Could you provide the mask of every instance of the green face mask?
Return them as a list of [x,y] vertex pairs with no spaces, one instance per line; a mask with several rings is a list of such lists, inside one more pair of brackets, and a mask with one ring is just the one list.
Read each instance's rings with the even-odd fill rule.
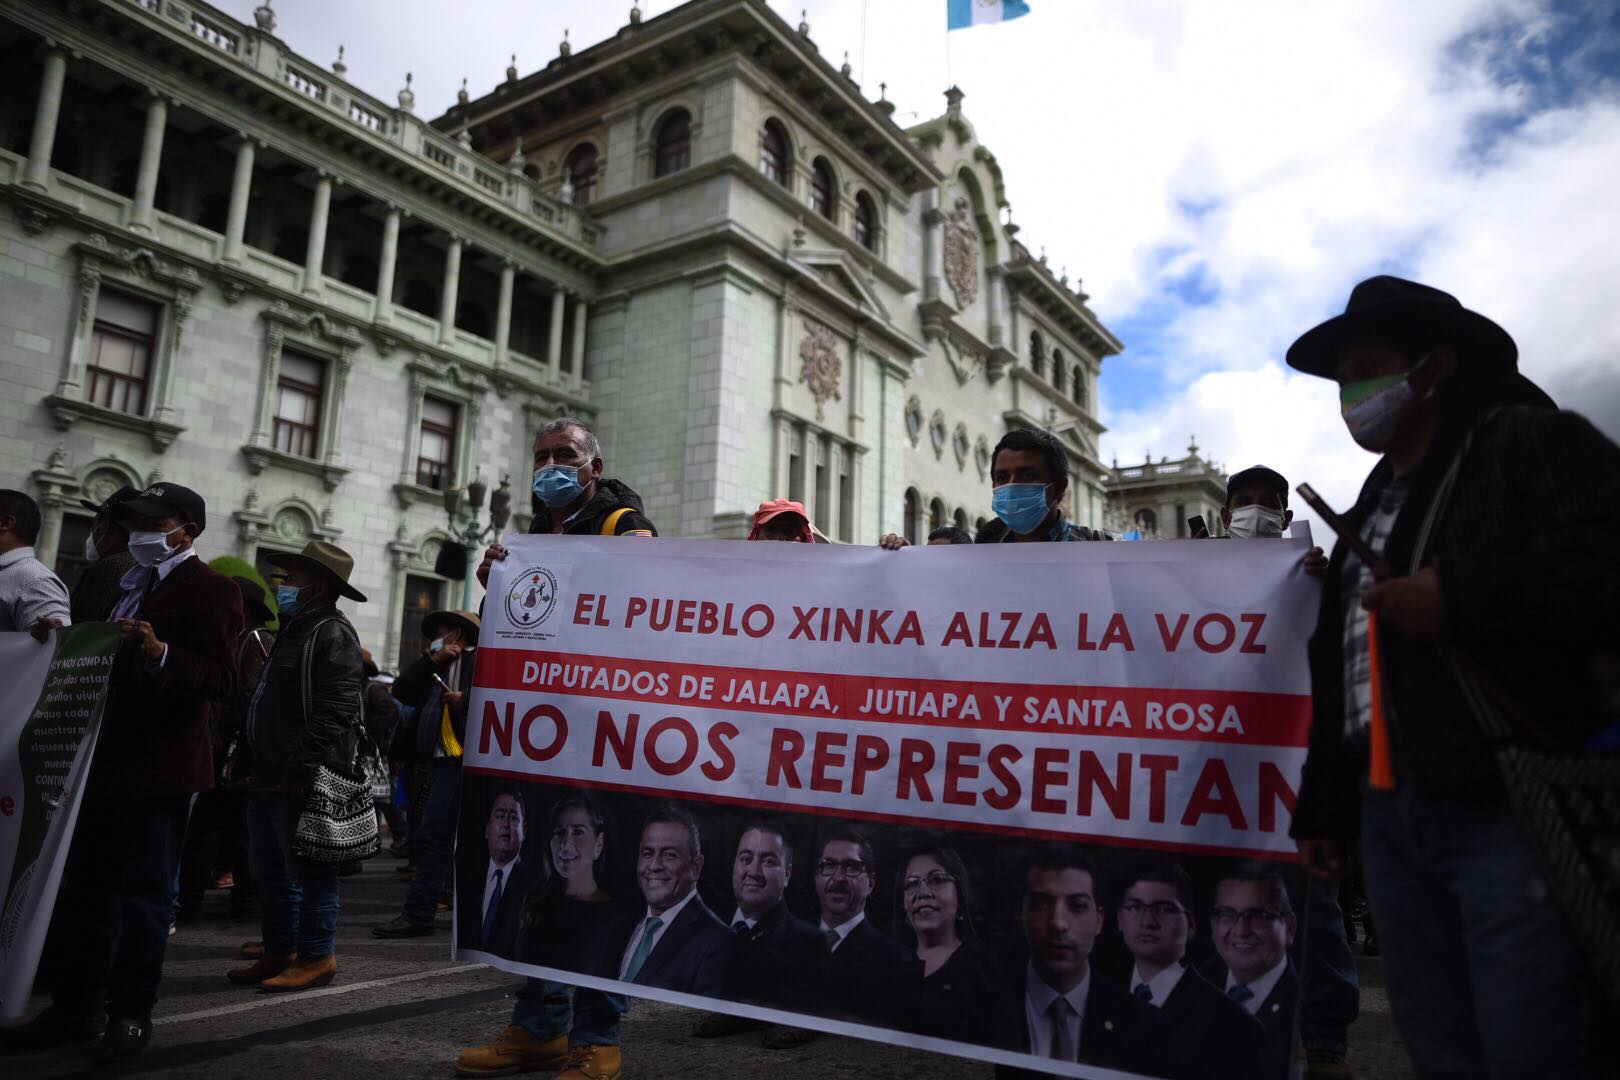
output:
[[1385,390],[1406,380],[1408,373],[1397,373],[1389,375],[1348,383],[1341,385],[1341,413],[1348,413],[1357,405]]

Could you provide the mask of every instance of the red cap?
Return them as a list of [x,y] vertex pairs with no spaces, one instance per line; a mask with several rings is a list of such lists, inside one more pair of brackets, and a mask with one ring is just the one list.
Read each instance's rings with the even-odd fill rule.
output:
[[763,526],[776,517],[789,513],[798,515],[804,522],[802,533],[802,542],[813,543],[814,538],[806,509],[802,503],[784,499],[775,499],[761,503],[754,514],[754,523],[748,539],[753,540],[757,539]]

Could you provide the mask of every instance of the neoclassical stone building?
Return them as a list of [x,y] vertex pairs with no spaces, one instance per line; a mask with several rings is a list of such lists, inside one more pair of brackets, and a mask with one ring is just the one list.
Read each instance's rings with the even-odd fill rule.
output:
[[441,544],[469,529],[467,508],[448,518],[442,493],[512,478],[515,528],[527,525],[528,451],[537,427],[562,412],[586,417],[601,435],[610,471],[638,489],[666,535],[740,537],[755,503],[780,494],[803,500],[827,535],[854,544],[951,521],[971,526],[988,513],[988,450],[1010,426],[1045,425],[1065,438],[1076,467],[1070,511],[1081,523],[1103,525],[1107,470],[1098,459],[1097,382],[1103,359],[1122,348],[1073,287],[1019,241],[1002,172],[951,90],[941,117],[904,130],[810,39],[757,0],[696,0],[654,19],[631,18],[613,38],[555,60],[424,121],[407,75],[392,105],[347,83],[341,56],[327,68],[286,49],[267,4],[248,26],[191,0],[89,0],[57,5],[0,0],[0,389],[0,485],[30,489],[47,510],[40,554],[71,574],[88,525],[76,500],[166,477],[206,495],[212,517],[201,550],[255,559],[324,536],[356,554],[360,631],[385,661],[414,651],[420,613],[461,599],[462,585],[435,574]]

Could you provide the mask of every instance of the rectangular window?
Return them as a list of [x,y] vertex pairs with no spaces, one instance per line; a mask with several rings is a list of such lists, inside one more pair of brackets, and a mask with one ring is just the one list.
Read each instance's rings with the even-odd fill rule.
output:
[[93,518],[77,515],[64,515],[60,527],[54,571],[70,592],[75,588],[88,562],[84,557],[85,542],[92,532]]
[[98,296],[89,354],[87,399],[90,403],[133,415],[146,415],[147,393],[159,322],[159,306],[103,287]]
[[417,484],[437,490],[445,490],[450,484],[454,466],[454,452],[457,430],[457,414],[455,406],[436,398],[425,397],[423,401],[417,469]]
[[281,358],[272,444],[275,449],[288,454],[308,458],[316,458],[324,378],[324,365],[317,360],[291,352],[284,352]]
[[398,656],[398,666],[403,669],[423,654],[428,643],[421,635],[422,621],[430,613],[443,607],[444,582],[434,578],[414,575],[408,575],[406,581],[402,606],[400,650]]
[[832,505],[831,498],[831,478],[828,466],[829,451],[826,443],[817,437],[816,442],[818,452],[814,476],[815,480],[815,513],[822,518],[822,524],[826,523],[828,513]]
[[790,436],[789,477],[789,488],[788,497],[791,501],[804,502],[804,451],[805,433],[802,428],[795,427]]

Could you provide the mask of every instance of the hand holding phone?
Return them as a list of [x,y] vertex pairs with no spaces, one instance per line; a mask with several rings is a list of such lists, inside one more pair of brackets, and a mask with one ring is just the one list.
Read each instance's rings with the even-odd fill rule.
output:
[[1390,569],[1384,561],[1376,556],[1358,534],[1336,513],[1324,501],[1309,484],[1300,483],[1295,490],[1311,508],[1355,553],[1365,566],[1370,568],[1376,581],[1381,581],[1390,576]]
[[1187,525],[1190,537],[1196,539],[1204,539],[1210,536],[1204,517],[1200,515],[1196,515],[1187,519]]

